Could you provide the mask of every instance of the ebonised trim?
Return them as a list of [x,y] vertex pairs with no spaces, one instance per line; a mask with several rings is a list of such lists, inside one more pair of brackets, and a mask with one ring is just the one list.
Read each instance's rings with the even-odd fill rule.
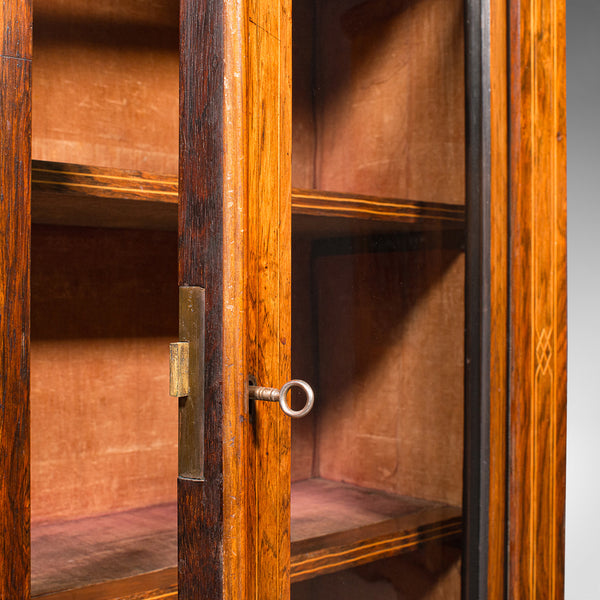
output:
[[489,514],[490,400],[491,300],[491,148],[490,11],[489,0],[468,0],[465,5],[466,144],[466,315],[465,350],[466,354],[465,375],[465,428],[464,495],[463,503],[464,517],[463,585],[462,596],[464,600],[486,600],[487,594]]

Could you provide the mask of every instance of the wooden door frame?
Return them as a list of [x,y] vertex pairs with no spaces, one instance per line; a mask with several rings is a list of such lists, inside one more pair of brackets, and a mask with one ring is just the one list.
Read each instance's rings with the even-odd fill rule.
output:
[[484,432],[489,453],[489,483],[482,495],[487,502],[487,521],[479,520],[486,535],[479,538],[479,557],[488,567],[478,585],[490,600],[564,598],[564,539],[566,438],[566,112],[565,0],[486,0],[481,2],[481,31],[489,37],[488,52],[483,52],[481,65],[490,114],[485,150],[489,155],[489,253],[485,256],[489,278],[489,428]]
[[200,482],[179,481],[179,598],[191,599],[286,598],[289,594],[290,516],[289,497],[291,424],[276,404],[264,403],[249,406],[247,388],[249,375],[255,376],[259,384],[278,388],[290,378],[291,244],[291,4],[289,0],[181,0],[180,43],[180,285],[196,285],[206,288],[206,323],[205,458],[206,481]]
[[29,489],[29,442],[30,438],[29,397],[30,215],[31,149],[31,66],[32,50],[31,27],[31,5],[30,1],[6,0],[0,8],[0,112],[1,119],[0,134],[0,237],[2,245],[0,252],[0,546],[0,599],[5,600],[28,600],[30,594]]
[[562,598],[564,593],[564,536],[566,440],[566,112],[565,1],[511,0],[508,13],[510,26],[509,163],[510,167],[509,212],[509,326],[507,495],[507,544],[506,567],[507,595],[511,598]]
[[[465,597],[496,598],[561,596],[564,555],[563,522],[564,518],[565,322],[564,299],[565,263],[564,0],[559,0],[542,14],[540,0],[483,0],[471,3],[471,36],[479,45],[475,63],[471,63],[471,87],[478,86],[477,117],[470,128],[472,158],[469,185],[471,197],[482,201],[469,219],[477,221],[473,245],[479,248],[469,273],[477,277],[476,340],[467,341],[478,361],[467,377],[471,397],[481,398],[475,412],[470,405],[465,418],[476,435],[467,440],[467,454],[476,460],[466,467],[467,488],[465,534],[470,548],[465,561]],[[285,172],[279,189],[272,186],[274,164],[289,164],[289,115],[285,103],[289,95],[289,30],[282,36],[277,14],[289,16],[289,7],[284,2],[263,0],[244,7],[244,3],[226,3],[225,7],[238,7],[237,27],[223,27],[225,45],[250,43],[249,31],[258,31],[245,73],[246,86],[240,89],[238,106],[250,116],[247,122],[238,114],[236,122],[249,127],[245,157],[248,197],[241,201],[248,215],[261,213],[261,220],[247,215],[246,267],[261,275],[258,283],[247,282],[248,338],[253,358],[241,363],[253,372],[262,367],[255,360],[265,346],[280,350],[289,336],[289,322],[277,333],[289,299],[289,259],[285,245],[273,252],[274,244],[285,242],[285,235],[273,238],[273,226],[289,232],[289,173]],[[274,536],[263,544],[272,550],[266,571],[271,581],[287,581],[288,543],[280,521],[257,522],[264,512],[253,503],[263,497],[258,490],[246,488],[250,509],[246,519],[248,568],[230,576],[244,581],[250,596],[262,585],[252,569],[261,536]],[[279,437],[281,476],[289,469],[289,434],[274,414],[266,418],[265,438]],[[540,329],[536,300],[522,290],[546,290],[549,277],[553,282],[552,310],[543,312],[548,322]],[[532,65],[546,65],[543,76],[551,91],[551,105],[539,107],[538,97],[547,93],[532,83]],[[253,454],[262,445],[252,446],[253,432],[246,430],[245,442],[251,474],[265,473],[269,467]],[[283,350],[281,371],[272,360],[273,353],[262,352],[261,361],[267,356],[272,380],[285,380],[290,348]],[[274,127],[284,144],[274,151],[265,114],[280,115]],[[534,147],[554,156],[551,187],[547,188],[548,164],[539,162]],[[282,75],[283,86],[258,85],[262,71]],[[273,291],[272,269],[279,270],[278,301],[267,299]],[[528,419],[541,406],[552,415],[550,421]],[[531,470],[549,475],[544,488],[531,478]],[[543,389],[536,382],[541,370],[544,376],[556,374]],[[553,243],[549,246],[535,231],[552,231]],[[269,593],[285,598],[288,584],[283,583]],[[289,508],[281,496],[275,501],[289,521]],[[273,309],[265,328],[258,324]],[[548,448],[543,442],[549,434],[553,442]],[[269,225],[259,229],[263,216]],[[272,38],[270,46],[258,41]]]

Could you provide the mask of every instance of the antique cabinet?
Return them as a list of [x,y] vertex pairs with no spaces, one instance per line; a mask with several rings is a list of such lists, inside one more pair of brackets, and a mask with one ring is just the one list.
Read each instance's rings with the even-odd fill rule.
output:
[[[1,226],[0,597],[6,599],[290,598],[561,598],[563,593],[566,353],[564,3],[532,0],[294,0],[173,0],[92,2],[85,0],[4,1],[1,10]],[[292,424],[276,402],[255,400],[252,385],[279,389],[292,377],[306,379],[317,392],[313,412]],[[195,345],[188,366],[195,388],[169,394],[168,346],[177,340]]]

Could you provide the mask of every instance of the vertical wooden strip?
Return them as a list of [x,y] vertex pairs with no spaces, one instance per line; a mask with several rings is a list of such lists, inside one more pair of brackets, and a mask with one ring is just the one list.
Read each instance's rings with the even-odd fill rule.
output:
[[[279,137],[279,171],[278,175],[280,204],[279,209],[279,303],[280,307],[279,322],[279,381],[288,381],[291,377],[291,309],[292,202],[291,197],[292,165],[292,0],[281,0],[280,6],[279,49],[279,94],[278,99],[280,106]],[[279,579],[278,599],[287,600],[290,596],[291,522],[291,423],[287,416],[279,415],[280,423],[279,440],[279,456],[277,460],[279,485],[277,500],[277,509],[280,516],[278,565],[280,574]]]
[[554,443],[554,456],[552,468],[554,474],[555,486],[552,492],[554,497],[553,511],[550,517],[554,533],[553,558],[551,566],[554,582],[554,598],[564,598],[565,546],[566,459],[567,413],[566,407],[567,397],[567,176],[566,170],[567,152],[566,136],[567,126],[566,51],[566,0],[554,0],[553,41],[553,79],[556,89],[556,95],[553,110],[554,129],[551,133],[553,144],[553,161],[555,206],[554,204],[555,240],[553,257],[554,271],[554,300],[555,316],[553,369],[555,374],[553,406],[554,416],[553,429]]
[[246,390],[248,371],[246,359],[247,345],[246,316],[247,252],[247,138],[246,105],[247,9],[245,1],[224,3],[224,75],[226,83],[224,90],[224,203],[223,310],[224,327],[223,332],[223,508],[224,528],[223,539],[224,599],[235,600],[247,598],[254,570],[248,563],[252,556],[247,548],[252,529],[248,518],[249,490],[249,437],[250,423]]
[[[251,340],[249,368],[261,385],[280,387],[290,377],[290,325],[291,161],[290,98],[291,8],[286,0],[254,0],[249,3],[248,21],[249,67],[248,84],[250,90],[248,100],[249,128],[249,274],[255,281],[249,281],[249,299]],[[290,423],[276,404],[257,403],[254,415],[254,460],[253,464],[255,537],[253,542],[259,561],[256,565],[256,578],[252,598],[285,598],[289,596],[289,547]]]
[[8,58],[17,58],[32,59],[32,5],[30,0],[23,1],[11,0],[4,0],[0,6],[0,56]]
[[[29,271],[30,259],[31,99],[30,93],[31,71],[30,60],[1,57],[0,62],[0,220],[0,373],[0,599],[5,600],[28,600],[30,587],[29,490],[30,445],[29,434],[29,317],[30,295]],[[16,20],[28,18],[28,10],[18,2],[3,2],[3,18],[8,10]],[[28,27],[21,20],[22,29],[7,33],[23,37],[22,42],[26,47]],[[3,52],[16,49],[5,46],[11,41],[18,49],[20,40],[4,37]],[[14,21],[2,24],[9,27],[14,26]]]
[[508,258],[507,254],[508,224],[508,77],[507,20],[508,8],[506,0],[491,0],[490,5],[490,28],[491,157],[491,281],[490,290],[492,311],[491,316],[490,405],[490,470],[488,562],[488,600],[500,600],[504,599],[504,585],[506,534],[506,452],[507,380]]
[[[538,122],[532,128],[532,157],[534,173],[544,173],[544,177],[535,180],[530,200],[532,217],[533,251],[532,261],[533,273],[533,346],[534,358],[533,411],[534,443],[535,451],[532,462],[534,487],[533,492],[537,500],[531,516],[535,528],[533,532],[536,563],[533,568],[533,597],[554,596],[554,580],[552,566],[555,540],[552,516],[554,502],[555,472],[553,466],[556,451],[554,429],[554,381],[555,373],[551,366],[551,361],[555,353],[553,341],[556,318],[554,272],[555,225],[548,227],[554,220],[556,197],[554,192],[555,176],[552,158],[555,146],[548,142],[554,128],[553,107],[555,100],[553,88],[552,22],[544,22],[544,12],[553,12],[552,0],[545,0],[543,8],[540,0],[533,3],[532,13],[534,28],[539,33],[531,53],[533,67],[531,81],[534,90],[532,111]],[[543,549],[543,540],[548,540],[547,551]],[[549,580],[539,576],[546,573],[550,575]],[[546,199],[539,203],[538,197]]]
[[[223,123],[224,77],[223,3],[215,0],[181,0],[180,11],[180,162],[179,184],[180,196],[179,225],[179,284],[209,287],[209,277],[213,289],[220,290],[222,286],[223,222],[223,174],[224,128]],[[219,291],[208,292],[207,301],[216,295]],[[213,299],[211,305],[221,304]]]
[[486,2],[472,1],[466,7],[466,83],[467,93],[466,164],[466,208],[465,313],[468,324],[465,337],[465,405],[463,502],[465,542],[462,560],[463,597],[478,598],[483,596],[487,587],[487,557],[489,486],[488,460],[490,443],[489,419],[491,339],[490,317],[491,255],[490,237],[491,233],[491,190],[490,163],[491,159],[490,84],[490,21],[489,8]]
[[565,234],[565,157],[564,0],[512,0],[511,7],[511,267],[510,337],[511,341],[509,453],[509,596],[515,598],[563,598],[564,537],[564,505],[566,329],[565,296],[566,251]]
[[180,170],[179,253],[180,285],[197,285],[206,289],[205,381],[205,482],[179,481],[179,598],[244,599],[254,570],[248,563],[252,555],[248,548],[249,512],[248,433],[250,425],[246,395],[247,367],[246,354],[247,188],[246,70],[247,8],[244,1],[219,3],[208,0],[182,0],[180,31],[181,58],[180,105]]
[[179,563],[178,583],[179,597],[185,600],[200,598],[219,599],[223,598],[223,462],[222,458],[223,378],[223,260],[224,252],[223,140],[224,92],[223,3],[212,0],[180,0],[180,182],[179,233],[179,284],[200,286],[206,289],[205,390],[205,482],[178,479],[178,527]]
[[[510,308],[512,353],[518,352],[521,357],[518,366],[520,378],[516,378],[511,368],[510,390],[510,429],[509,520],[509,594],[515,598],[533,598],[532,573],[533,542],[531,529],[532,489],[533,475],[531,461],[534,450],[531,435],[534,426],[531,421],[533,370],[531,347],[531,327],[532,283],[530,226],[532,217],[527,201],[531,198],[530,181],[532,176],[529,140],[530,132],[521,128],[528,126],[531,116],[530,101],[527,88],[523,84],[531,67],[529,52],[530,46],[528,12],[522,13],[520,3],[513,2],[511,6],[511,144],[511,230],[520,222],[523,226],[514,233],[511,248],[511,303]],[[519,247],[519,252],[514,251],[515,246]],[[514,361],[511,355],[511,367]],[[515,330],[520,323],[520,329]]]

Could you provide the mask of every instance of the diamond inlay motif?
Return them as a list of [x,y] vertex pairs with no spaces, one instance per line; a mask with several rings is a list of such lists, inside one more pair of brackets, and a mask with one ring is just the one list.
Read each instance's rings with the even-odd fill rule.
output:
[[541,371],[545,376],[550,367],[550,360],[552,356],[552,339],[551,330],[547,330],[545,328],[539,333],[536,349],[537,367],[536,371]]

